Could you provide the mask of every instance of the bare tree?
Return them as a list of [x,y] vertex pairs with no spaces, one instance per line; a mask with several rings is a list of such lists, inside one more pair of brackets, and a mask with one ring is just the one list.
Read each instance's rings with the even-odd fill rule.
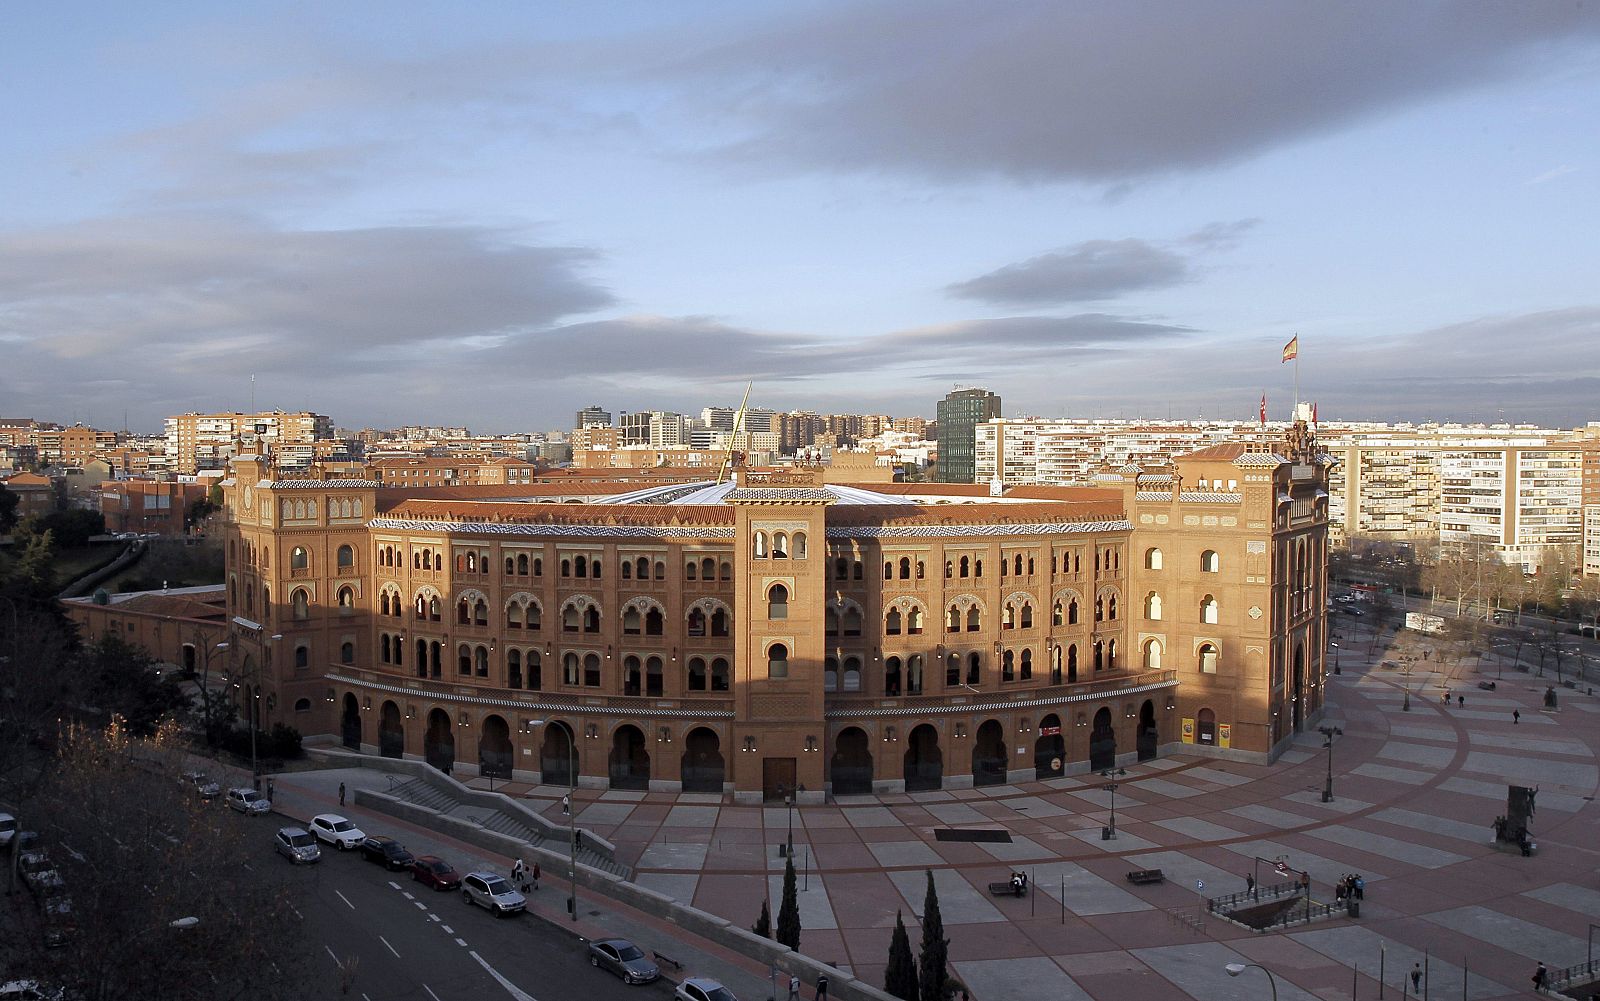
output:
[[[71,911],[33,911],[39,924],[10,938],[7,965],[46,982],[64,984],[87,1001],[140,997],[198,1001],[220,1001],[242,997],[271,999],[315,996],[303,979],[313,957],[290,903],[285,867],[241,865],[240,828],[250,820],[200,800],[178,780],[182,761],[176,725],[168,722],[150,738],[135,738],[116,720],[103,731],[69,726],[60,737],[54,766],[33,811],[42,844],[62,876]],[[255,824],[253,840],[265,845],[264,828]],[[70,931],[61,942],[61,921],[70,913]],[[58,947],[45,948],[48,935]]]

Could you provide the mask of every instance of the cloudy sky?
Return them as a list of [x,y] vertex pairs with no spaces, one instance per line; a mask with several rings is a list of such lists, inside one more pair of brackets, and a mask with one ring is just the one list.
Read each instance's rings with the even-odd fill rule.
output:
[[1573,426],[1600,414],[1600,2],[1229,2],[672,2],[97,4],[66,1],[11,8],[0,88],[0,414],[153,430],[172,412],[242,408],[257,406],[318,410],[349,427],[444,422],[498,432],[562,427],[588,402],[626,411],[736,403],[747,380],[759,405],[932,415],[934,401],[956,385],[983,385],[1003,395],[1008,415],[1249,417],[1265,391],[1275,416],[1286,416],[1294,381],[1278,352],[1298,332],[1301,392],[1326,418],[1519,420]]

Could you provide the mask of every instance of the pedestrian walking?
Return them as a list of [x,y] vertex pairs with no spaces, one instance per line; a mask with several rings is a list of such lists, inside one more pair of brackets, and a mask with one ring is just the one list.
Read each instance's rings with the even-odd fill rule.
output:
[[1247,873],[1245,876],[1247,887],[1246,892],[1253,896],[1255,891],[1256,883],[1253,874]]
[[1464,695],[1457,695],[1457,702],[1458,708],[1464,708]]
[[345,806],[346,791],[345,784],[341,782],[338,788],[338,800],[341,807]]
[[535,861],[532,867],[530,875],[531,875],[532,887],[536,892],[539,888],[539,883],[541,876],[541,868],[539,863]]
[[1348,882],[1348,877],[1342,877],[1335,883],[1335,890],[1336,902],[1343,902],[1346,898]]
[[1359,874],[1355,874],[1353,881],[1353,888],[1356,900],[1360,901],[1364,899],[1364,878]]
[[1413,987],[1413,992],[1420,995],[1423,972],[1420,963],[1415,963],[1410,975]]
[[791,974],[789,981],[788,1001],[800,1001],[800,978],[796,975]]
[[1549,976],[1547,968],[1543,962],[1539,960],[1536,970],[1531,978],[1535,991],[1543,992],[1549,989]]
[[1520,723],[1520,712],[1518,709],[1514,709],[1512,714],[1513,718],[1514,725]]
[[275,784],[273,780],[269,778],[267,781],[267,798],[269,802],[275,800]]
[[527,892],[529,888],[527,877],[527,867],[523,860],[519,857],[514,864],[511,875],[513,884],[522,892]]
[[830,984],[829,979],[826,974],[819,974],[816,984],[815,998],[819,1001],[826,1001]]

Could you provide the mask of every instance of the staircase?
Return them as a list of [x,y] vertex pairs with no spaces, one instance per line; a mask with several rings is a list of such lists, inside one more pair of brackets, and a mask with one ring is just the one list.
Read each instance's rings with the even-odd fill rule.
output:
[[[513,814],[501,809],[476,822],[479,826],[549,851],[560,852],[566,848],[565,838],[552,837],[528,824]],[[392,796],[443,815],[449,815],[462,804],[449,791],[420,778],[414,778],[404,782],[398,782],[388,792]],[[584,848],[578,852],[577,860],[587,867],[609,873],[623,879],[631,879],[631,868],[597,852]]]

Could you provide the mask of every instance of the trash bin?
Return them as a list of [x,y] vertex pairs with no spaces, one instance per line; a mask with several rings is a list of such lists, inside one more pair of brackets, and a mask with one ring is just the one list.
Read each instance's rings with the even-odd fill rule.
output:
[[1104,840],[1112,840],[1112,829],[1108,826],[1102,826],[1101,839]]

